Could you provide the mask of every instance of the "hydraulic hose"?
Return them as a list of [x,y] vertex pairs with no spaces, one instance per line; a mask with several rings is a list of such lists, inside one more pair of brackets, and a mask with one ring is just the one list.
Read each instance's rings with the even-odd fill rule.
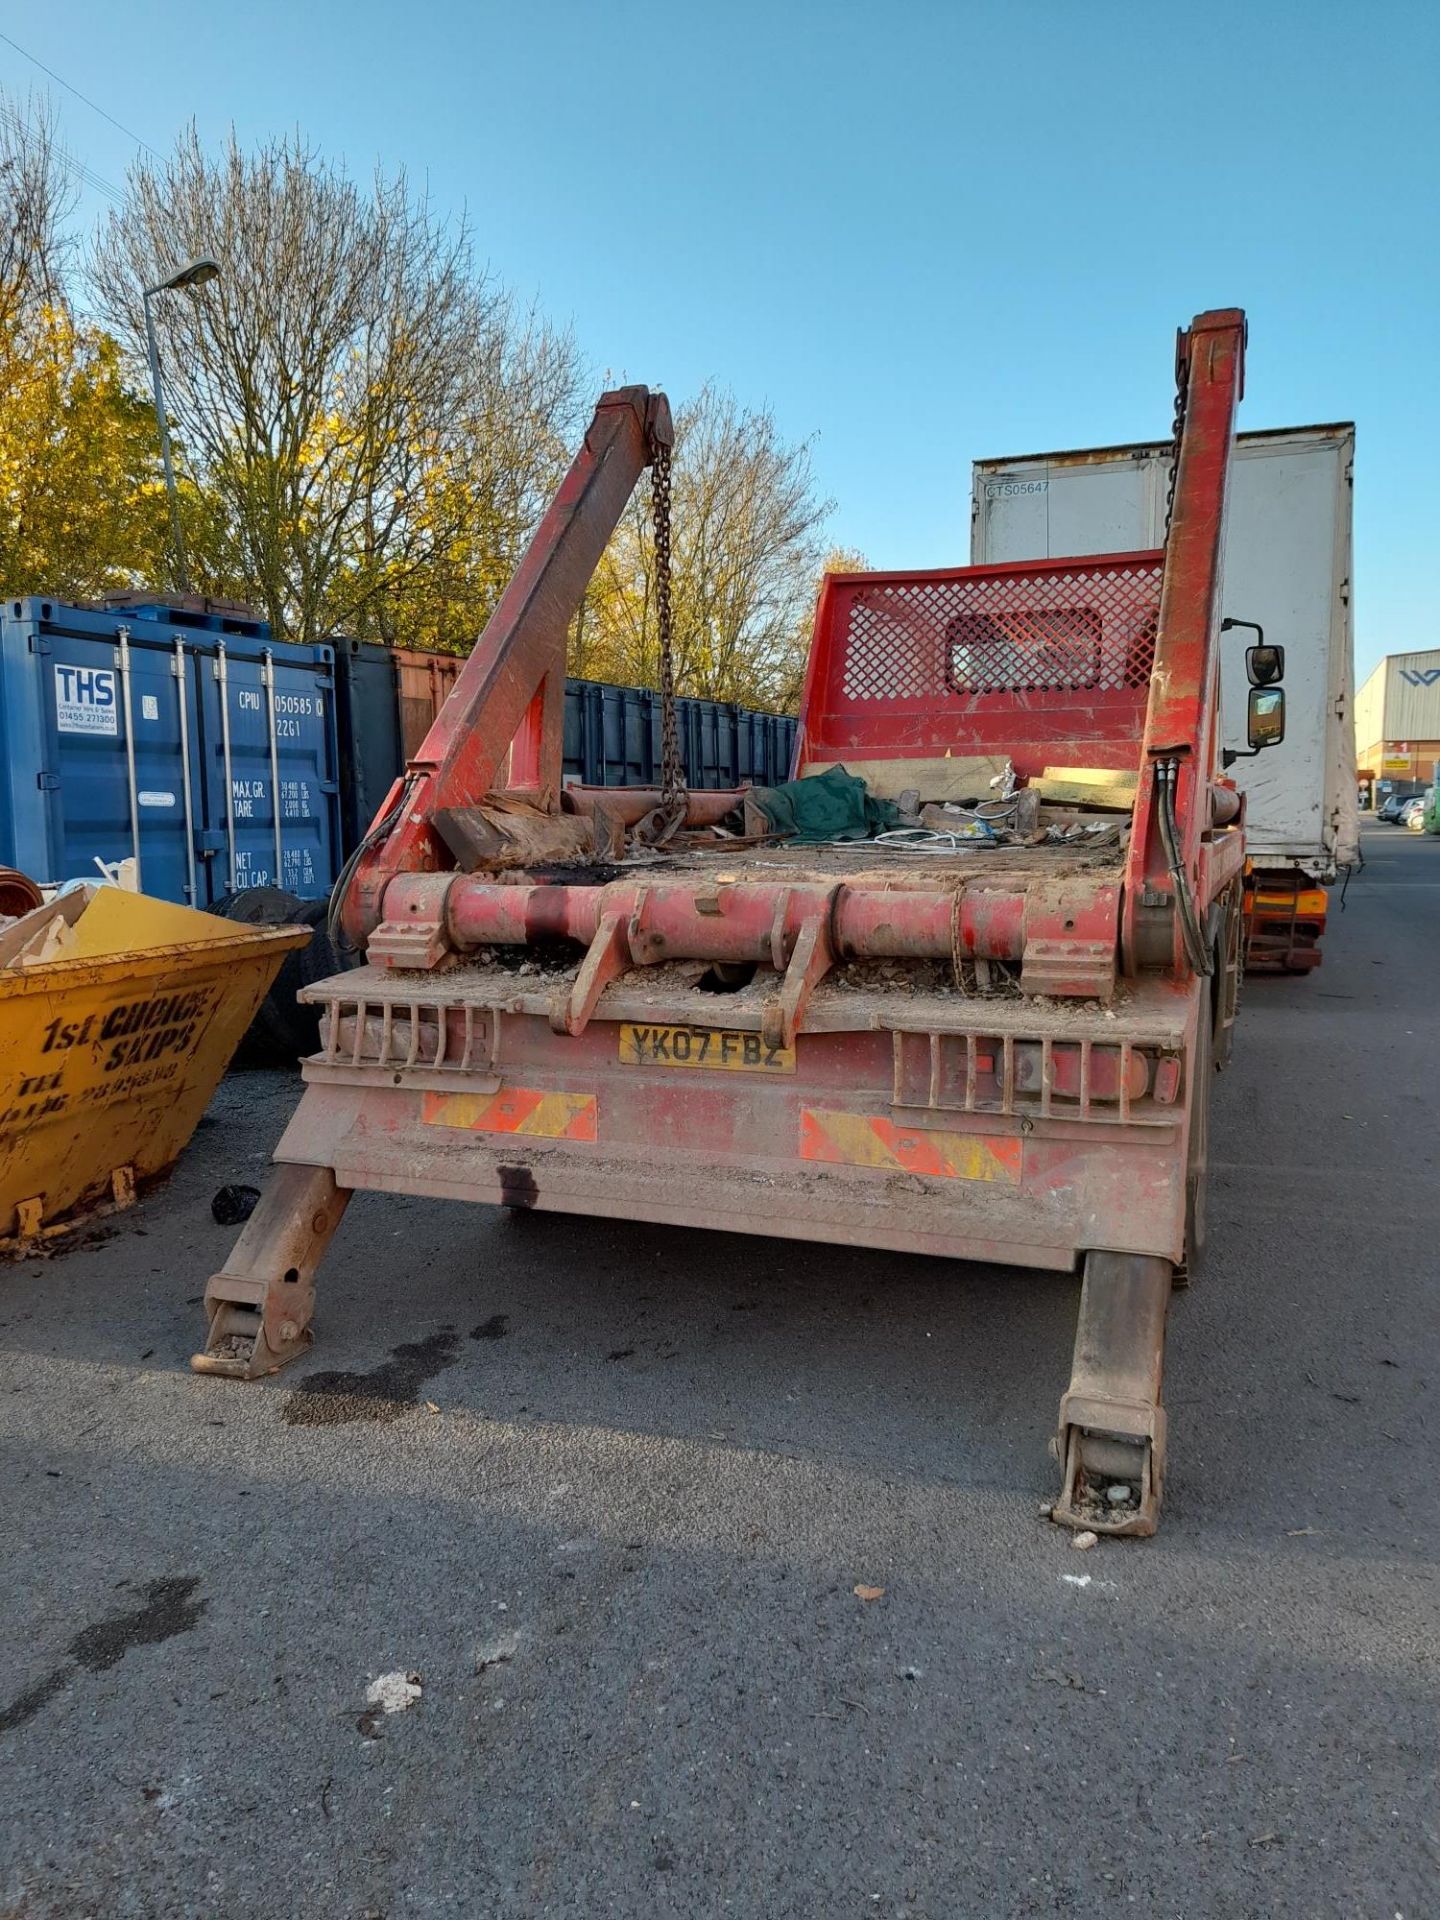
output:
[[1205,942],[1188,877],[1181,858],[1174,804],[1179,765],[1173,758],[1156,762],[1157,814],[1162,843],[1175,889],[1186,955],[1194,972],[1207,977],[1213,973],[1213,958]]
[[402,817],[410,801],[417,778],[413,773],[407,775],[401,792],[394,804],[371,828],[346,861],[331,891],[326,920],[327,934],[338,954],[357,952],[344,932],[341,922],[346,896],[352,879],[363,857],[386,838]]

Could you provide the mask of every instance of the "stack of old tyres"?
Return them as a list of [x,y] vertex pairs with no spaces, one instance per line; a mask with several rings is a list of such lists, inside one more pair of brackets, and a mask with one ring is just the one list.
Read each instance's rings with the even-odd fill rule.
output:
[[312,929],[310,942],[287,953],[276,977],[246,1033],[237,1057],[244,1064],[269,1067],[287,1066],[319,1049],[320,1008],[300,1002],[299,990],[344,970],[327,930],[328,901],[301,901],[297,896],[273,887],[259,887],[225,895],[210,911],[237,923],[254,926],[306,926]]

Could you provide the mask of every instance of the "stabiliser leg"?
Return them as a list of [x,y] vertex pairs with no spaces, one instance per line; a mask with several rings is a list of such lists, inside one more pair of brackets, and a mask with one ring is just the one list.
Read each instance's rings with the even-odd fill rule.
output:
[[1052,1514],[1059,1524],[1124,1535],[1151,1535],[1156,1529],[1163,1485],[1166,1423],[1160,1400],[1167,1310],[1174,1280],[1171,1262],[1148,1256],[1092,1251],[1086,1257],[1070,1385],[1061,1402],[1055,1450],[1063,1470],[1062,1492]]
[[351,1192],[337,1186],[331,1169],[282,1163],[275,1168],[260,1199],[221,1272],[209,1279],[204,1298],[209,1327],[205,1350],[191,1357],[194,1371],[252,1380],[280,1369],[310,1346],[315,1272],[344,1213]]

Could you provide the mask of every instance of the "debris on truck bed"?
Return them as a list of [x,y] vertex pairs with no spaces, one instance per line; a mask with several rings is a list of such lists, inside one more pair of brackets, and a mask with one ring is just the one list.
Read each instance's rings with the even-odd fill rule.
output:
[[[947,761],[919,761],[910,766],[911,782],[893,801],[881,788],[894,789],[906,762],[885,763],[878,779],[868,761],[852,769],[838,763],[809,769],[780,787],[749,789],[732,810],[707,828],[687,822],[662,850],[619,841],[618,865],[670,866],[683,854],[699,860],[714,854],[773,854],[830,847],[848,851],[869,849],[917,860],[975,854],[1006,846],[1121,846],[1130,822],[1115,817],[1134,808],[1135,780],[1100,770],[1047,768],[1044,776],[1028,782],[1019,780],[1008,758],[957,763],[981,768],[994,793],[976,794],[978,774],[956,779],[947,774]],[[514,869],[526,863],[509,856],[477,862],[470,871]]]
[[919,885],[956,888],[1044,876],[1119,869],[1123,862],[1123,845],[1118,839],[1099,844],[1085,837],[1023,844],[998,839],[958,851],[896,846],[873,840],[823,845],[782,844],[727,851],[721,844],[713,850],[686,845],[644,862],[645,875],[729,886],[784,878],[794,884],[915,887]]

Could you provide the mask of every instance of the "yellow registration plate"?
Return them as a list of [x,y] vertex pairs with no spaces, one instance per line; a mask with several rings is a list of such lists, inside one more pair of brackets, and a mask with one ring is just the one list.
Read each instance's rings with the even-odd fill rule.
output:
[[796,1069],[796,1049],[769,1044],[758,1033],[699,1027],[621,1023],[619,1033],[619,1055],[621,1064],[646,1067],[672,1067],[793,1075]]

